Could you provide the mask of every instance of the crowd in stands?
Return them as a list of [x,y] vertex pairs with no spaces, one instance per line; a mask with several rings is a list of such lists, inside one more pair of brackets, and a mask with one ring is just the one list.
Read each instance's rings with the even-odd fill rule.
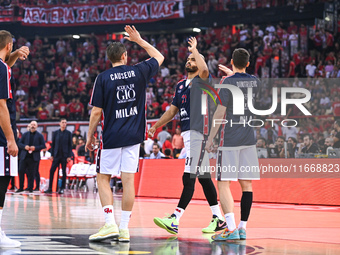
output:
[[[299,118],[298,132],[302,135],[311,133],[316,142],[322,133],[325,137],[330,136],[334,118],[340,116],[340,89],[335,78],[340,78],[340,36],[320,28],[292,22],[286,24],[281,22],[277,24],[258,25],[254,24],[246,24],[237,27],[231,26],[216,28],[209,28],[195,35],[198,41],[198,50],[205,56],[210,73],[215,77],[220,78],[225,74],[218,69],[219,64],[230,66],[231,55],[234,49],[240,47],[246,48],[251,54],[251,60],[248,72],[261,78],[263,82],[260,99],[256,104],[256,109],[269,109],[272,104],[272,87],[297,87],[309,89],[312,97],[306,106],[315,118],[305,118],[297,107],[288,107],[286,117]],[[19,61],[12,69],[13,83],[15,83],[17,100],[17,120],[37,119],[41,121],[48,120],[59,120],[61,116],[71,120],[88,120],[91,107],[88,103],[90,99],[93,85],[97,75],[111,66],[105,54],[106,46],[114,37],[124,42],[128,51],[128,64],[132,65],[147,58],[147,53],[137,45],[124,40],[118,35],[98,35],[92,34],[78,40],[71,38],[61,37],[57,39],[38,37],[30,38],[16,37],[14,49],[24,45],[29,46],[31,52],[27,61]],[[165,57],[165,61],[156,77],[149,81],[146,97],[148,107],[147,114],[149,119],[158,118],[166,111],[171,103],[177,82],[185,77],[184,67],[187,56],[187,39],[191,34],[163,34],[145,36],[147,40],[157,47]],[[265,126],[269,136],[267,143],[276,143],[275,132],[279,137],[282,131],[278,128]],[[243,9],[255,1],[222,1],[221,3],[241,3]],[[280,103],[271,117],[281,116]],[[279,4],[286,1],[256,1],[262,3]],[[268,78],[292,78],[288,80],[278,82]],[[169,156],[177,156],[173,147]],[[293,5],[297,1],[287,1]],[[310,1],[300,1],[306,4]]]

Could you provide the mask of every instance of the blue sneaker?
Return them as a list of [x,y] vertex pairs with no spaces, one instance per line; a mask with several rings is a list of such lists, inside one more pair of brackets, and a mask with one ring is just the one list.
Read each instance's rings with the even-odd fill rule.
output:
[[241,240],[246,240],[246,230],[244,228],[240,228],[238,229],[239,231],[239,235]]
[[213,235],[212,238],[215,241],[221,241],[236,240],[240,240],[240,237],[239,232],[237,228],[235,230],[231,231],[227,230],[229,229],[227,227],[224,231],[219,234]]

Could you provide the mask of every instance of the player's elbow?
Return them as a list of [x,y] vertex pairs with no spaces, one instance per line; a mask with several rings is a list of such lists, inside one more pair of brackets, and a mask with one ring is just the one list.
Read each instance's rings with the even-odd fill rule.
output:
[[160,55],[156,57],[157,62],[158,60],[159,66],[161,66],[164,61],[165,58],[164,57],[162,54],[158,54]]

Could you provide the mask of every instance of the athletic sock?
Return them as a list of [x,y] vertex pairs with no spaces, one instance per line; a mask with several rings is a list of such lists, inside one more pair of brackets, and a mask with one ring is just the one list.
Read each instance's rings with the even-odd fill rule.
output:
[[212,214],[217,216],[220,220],[224,220],[220,209],[218,204],[216,205],[210,206],[210,208],[212,212]]
[[240,221],[240,222],[238,226],[239,230],[241,228],[246,229],[247,221]]
[[119,229],[128,229],[128,226],[131,215],[131,211],[122,211],[121,215],[121,219]]
[[114,216],[114,212],[113,205],[106,205],[108,206],[104,206],[103,209],[104,214],[105,218],[105,223],[108,224],[116,224]]
[[229,231],[232,231],[236,229],[236,225],[234,215],[234,213],[228,213],[224,215],[226,216],[225,217],[227,225]]
[[242,193],[241,201],[240,205],[241,211],[241,221],[243,221],[247,222],[248,220],[251,208],[253,199],[253,192],[246,191]]
[[174,212],[171,216],[172,216],[174,215],[178,221],[179,221],[182,216],[184,212],[184,209],[177,207],[176,208]]

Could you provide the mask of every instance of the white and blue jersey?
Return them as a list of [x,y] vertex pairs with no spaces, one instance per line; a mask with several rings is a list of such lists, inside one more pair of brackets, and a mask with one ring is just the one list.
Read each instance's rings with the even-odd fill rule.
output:
[[[201,96],[203,92],[201,88],[207,88],[205,84],[209,84],[212,78],[209,74],[209,78],[205,81],[197,75],[192,80],[186,79],[181,80],[178,82],[173,100],[172,105],[176,106],[179,110],[180,119],[181,127],[182,132],[190,130],[195,130],[203,134],[208,134],[208,126],[209,118],[208,114],[203,116],[201,113]],[[195,111],[190,111],[190,106],[195,108]]]
[[[15,100],[13,99],[13,95],[10,81],[11,77],[11,68],[5,63],[0,59],[0,99],[5,99],[7,103],[8,110],[10,115],[10,119],[13,132],[16,138],[16,117]],[[5,136],[0,126],[0,146],[2,147],[6,147],[7,145],[7,141]]]
[[[222,126],[221,135],[220,146],[227,147],[232,147],[252,145],[256,145],[256,140],[253,128],[246,123],[253,118],[253,114],[249,111],[247,101],[247,91],[248,87],[253,87],[253,93],[252,97],[254,101],[257,94],[260,89],[261,83],[255,76],[245,73],[236,73],[233,75],[225,78],[220,82],[223,84],[227,84],[236,86],[241,89],[244,95],[244,101],[245,105],[244,110],[244,115],[233,115],[233,98],[232,94],[229,89],[225,88],[220,89],[219,94],[223,106],[227,107],[225,119],[229,122]],[[217,100],[218,104],[220,102]]]
[[102,140],[101,149],[108,149],[119,148],[138,144],[144,141],[146,125],[145,108],[146,86],[151,77],[157,74],[160,65],[154,57],[133,66],[122,65],[108,69],[97,76],[94,86],[90,103],[92,105],[103,109],[102,120]]

